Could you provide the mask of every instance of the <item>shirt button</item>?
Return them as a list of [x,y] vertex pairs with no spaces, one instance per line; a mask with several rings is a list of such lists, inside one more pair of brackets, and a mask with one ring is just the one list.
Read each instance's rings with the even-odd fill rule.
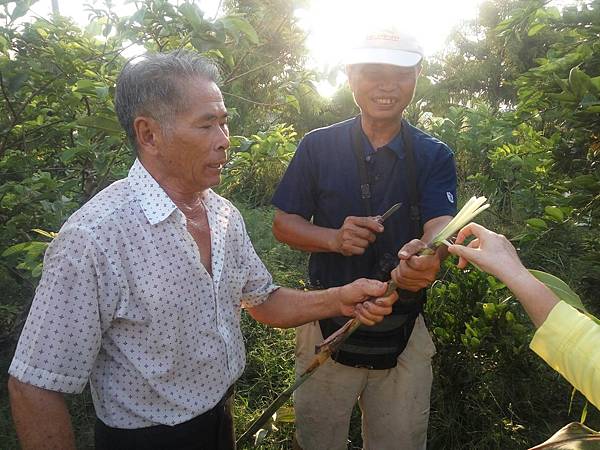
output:
[[372,158],[371,158],[370,154],[369,156],[366,156],[365,160],[367,161],[365,162],[370,162]]

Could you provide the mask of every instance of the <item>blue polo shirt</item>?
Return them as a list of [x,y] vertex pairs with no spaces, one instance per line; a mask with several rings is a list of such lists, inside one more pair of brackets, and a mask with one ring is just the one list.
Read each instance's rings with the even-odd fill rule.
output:
[[[347,216],[368,216],[360,192],[360,179],[351,141],[354,126],[360,127],[360,116],[349,120],[310,132],[302,139],[288,168],[277,188],[272,201],[275,207],[287,213],[299,215],[319,226],[338,229]],[[395,203],[401,202],[403,206],[384,223],[385,229],[367,249],[363,255],[347,257],[337,253],[312,253],[309,262],[309,275],[311,284],[325,288],[342,285],[361,277],[368,277],[372,274],[377,261],[385,252],[394,256],[404,244],[414,238],[410,231],[407,169],[403,141],[400,132],[385,146],[374,150],[363,132],[363,145],[371,192],[371,207],[373,215],[380,215]],[[447,145],[418,129],[409,125],[405,131],[411,133],[415,157],[416,175],[422,224],[433,218],[456,214],[456,173],[453,153]]]

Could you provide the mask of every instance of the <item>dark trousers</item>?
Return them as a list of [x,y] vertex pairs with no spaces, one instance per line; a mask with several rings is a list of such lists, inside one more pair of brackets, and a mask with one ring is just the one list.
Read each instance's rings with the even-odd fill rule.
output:
[[136,429],[122,429],[109,427],[97,418],[95,428],[95,450],[235,450],[235,439],[232,415],[233,389],[230,389],[219,403],[212,409],[186,422],[172,426],[160,425]]

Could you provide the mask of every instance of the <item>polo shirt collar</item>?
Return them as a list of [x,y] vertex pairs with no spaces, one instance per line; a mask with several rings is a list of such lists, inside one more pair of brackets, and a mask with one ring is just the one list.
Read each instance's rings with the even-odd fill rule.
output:
[[129,184],[147,219],[153,225],[160,223],[170,216],[177,208],[175,204],[137,158],[129,171],[128,178]]
[[[396,154],[399,159],[404,159],[405,155],[404,143],[402,137],[402,133],[400,130],[396,135],[386,146],[390,149]],[[402,126],[406,126],[406,122],[404,122]],[[406,131],[410,132],[407,129]]]
[[[393,151],[399,159],[404,159],[405,155],[404,145],[402,137],[402,131],[399,131],[390,142],[381,148],[387,147]],[[373,154],[377,149],[373,148],[362,128],[360,128],[363,141],[363,145],[368,149],[367,154]],[[360,126],[360,114],[356,119],[354,126]],[[409,127],[405,120],[402,125],[407,127],[406,132],[410,132]]]

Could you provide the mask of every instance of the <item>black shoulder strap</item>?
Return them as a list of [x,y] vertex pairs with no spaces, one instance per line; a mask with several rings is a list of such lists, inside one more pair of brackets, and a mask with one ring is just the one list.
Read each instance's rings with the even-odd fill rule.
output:
[[[412,137],[408,128],[410,125],[406,119],[402,119],[401,133],[405,151],[407,167],[408,188],[409,202],[409,218],[411,222],[411,233],[414,238],[420,238],[422,234],[421,220],[418,190],[416,178],[416,167]],[[361,198],[368,216],[372,215],[370,186],[365,161],[364,145],[359,116],[354,124],[352,131],[352,145],[357,165],[360,181]]]
[[372,210],[370,200],[371,196],[370,191],[370,186],[365,161],[364,144],[361,131],[360,116],[358,116],[353,126],[351,140],[360,179],[360,185],[361,197],[367,216],[372,216]]
[[401,133],[404,146],[407,168],[409,203],[409,216],[411,223],[411,230],[412,234],[415,238],[420,239],[422,235],[421,217],[419,203],[419,198],[416,177],[416,166],[411,132],[407,129],[410,125],[406,119],[402,119]]

